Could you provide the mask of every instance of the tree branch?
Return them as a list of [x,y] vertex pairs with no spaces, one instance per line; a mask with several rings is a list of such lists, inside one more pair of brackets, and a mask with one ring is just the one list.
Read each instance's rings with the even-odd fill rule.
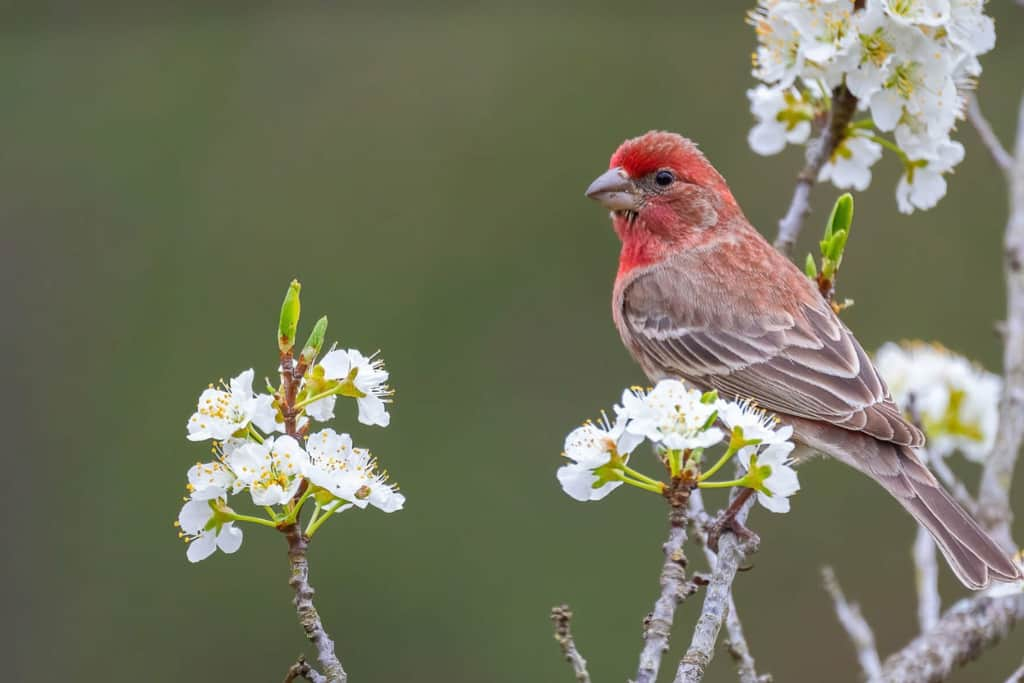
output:
[[558,642],[564,658],[571,664],[577,683],[590,683],[591,679],[588,671],[586,661],[576,648],[570,625],[573,614],[568,605],[562,605],[551,608],[551,618],[555,625],[554,639]]
[[1020,683],[1024,682],[1024,662],[1017,670],[1016,670],[1006,679],[1005,683]]
[[[700,614],[688,649],[680,662],[674,683],[694,683],[701,680],[714,654],[714,646],[723,623],[732,605],[732,585],[740,565],[748,554],[756,552],[758,543],[757,537],[753,535],[740,539],[735,533],[727,533],[722,536],[719,542],[717,555]],[[755,499],[750,496],[734,516],[737,522],[744,524]],[[739,489],[733,490],[735,496]]]
[[663,653],[668,649],[670,633],[677,605],[684,600],[696,590],[696,584],[687,583],[685,571],[687,560],[683,547],[686,537],[686,526],[687,520],[686,507],[689,491],[674,501],[670,496],[669,534],[663,548],[665,558],[660,576],[661,592],[655,603],[652,611],[644,621],[644,644],[640,657],[636,683],[654,683],[657,678]]
[[938,622],[941,612],[941,597],[938,590],[938,568],[936,558],[936,546],[929,533],[919,525],[912,551],[915,568],[915,580],[918,598],[918,616],[919,626],[922,633],[929,631]]
[[300,655],[295,663],[289,669],[283,683],[291,683],[300,678],[304,678],[312,683],[327,683],[327,679],[309,665],[304,656]]
[[[858,605],[847,602],[832,568],[827,566],[822,569],[825,588],[833,600],[835,611],[838,619],[855,647],[860,666],[868,681],[874,681],[881,680],[881,663],[875,644],[873,633],[869,625],[861,613]],[[894,679],[900,681],[904,679]]]
[[[757,675],[755,660],[750,651],[735,603],[734,596],[730,594],[727,614],[725,624],[728,639],[727,643],[728,651],[736,664],[739,683],[770,683],[772,678],[769,674]],[[717,565],[717,555],[707,546],[707,533],[702,529],[712,521],[704,507],[700,490],[695,490],[690,499],[690,511],[691,519],[694,523],[694,538],[702,548],[710,568]]]
[[1016,550],[1011,534],[1012,515],[1009,493],[1014,468],[1024,436],[1024,97],[1019,112],[1013,163],[1007,174],[1009,189],[1009,215],[1004,236],[1004,263],[1007,293],[1007,316],[1004,327],[1003,393],[1000,405],[999,423],[992,452],[985,461],[978,494],[979,519],[989,530],[995,539],[1008,550]]
[[977,658],[988,648],[997,643],[1008,634],[1014,624],[1024,618],[1024,594],[999,598],[993,598],[983,594],[960,601],[945,613],[933,629],[919,636],[898,652],[887,659],[882,669],[883,680],[905,683],[941,681],[962,665]]
[[[288,541],[288,555],[291,568],[291,575],[289,582],[295,593],[294,602],[299,620],[308,638],[316,646],[318,660],[325,671],[319,680],[325,683],[346,683],[347,675],[334,651],[334,643],[325,631],[312,599],[315,592],[308,580],[308,564],[306,555],[309,541],[302,533],[298,523],[294,523],[282,529]],[[315,678],[313,683],[319,683]]]
[[1008,172],[1013,164],[1013,158],[1003,145],[982,113],[976,94],[972,93],[967,99],[967,117],[979,135],[983,143],[988,149],[997,166],[1004,172]]
[[820,171],[846,136],[848,125],[856,110],[857,100],[845,86],[839,86],[833,93],[831,106],[825,123],[822,128],[820,135],[807,145],[805,166],[798,176],[796,186],[788,209],[785,215],[779,222],[779,229],[774,245],[782,254],[789,255],[797,239],[806,215],[810,212],[809,200],[812,187],[817,182]]

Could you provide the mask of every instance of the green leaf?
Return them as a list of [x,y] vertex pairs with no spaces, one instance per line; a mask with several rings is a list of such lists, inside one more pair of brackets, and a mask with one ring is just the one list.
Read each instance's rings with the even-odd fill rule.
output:
[[814,257],[811,253],[808,253],[805,262],[805,273],[808,278],[815,280],[818,274],[817,268]]
[[312,365],[316,358],[319,354],[323,344],[328,323],[327,317],[323,316],[318,320],[304,346],[300,355],[301,362],[308,366]]

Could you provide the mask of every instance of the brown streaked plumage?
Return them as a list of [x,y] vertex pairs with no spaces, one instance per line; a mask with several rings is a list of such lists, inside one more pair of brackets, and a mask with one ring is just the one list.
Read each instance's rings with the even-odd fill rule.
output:
[[981,589],[993,580],[1012,581],[1022,577],[1018,567],[947,494],[913,450],[925,444],[922,432],[904,419],[863,348],[806,277],[751,226],[736,203],[725,182],[690,141],[672,133],[653,132],[625,142],[613,155],[609,171],[596,179],[586,193],[612,210],[613,225],[623,244],[613,296],[613,318],[624,343],[652,381],[672,376],[727,396],[753,400],[794,427],[794,439],[806,448],[833,456],[877,481],[932,534],[955,573],[968,588]]

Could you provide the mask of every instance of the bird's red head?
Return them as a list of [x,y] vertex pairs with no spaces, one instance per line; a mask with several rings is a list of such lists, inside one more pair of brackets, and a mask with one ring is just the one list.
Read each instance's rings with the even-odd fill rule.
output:
[[614,227],[623,244],[619,276],[637,267],[659,261],[668,253],[700,244],[710,238],[718,226],[731,223],[731,219],[740,213],[726,182],[691,141],[677,134],[652,130],[642,136],[624,141],[612,156],[608,170],[592,183],[585,194],[611,210]]

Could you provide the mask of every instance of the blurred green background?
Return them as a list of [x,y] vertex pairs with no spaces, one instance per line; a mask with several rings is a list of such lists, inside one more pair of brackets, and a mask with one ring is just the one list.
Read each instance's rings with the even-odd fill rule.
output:
[[[565,600],[577,611],[575,631],[597,681],[623,680],[635,670],[642,621],[656,594],[665,505],[654,497],[623,489],[601,504],[578,504],[561,493],[553,477],[566,431],[614,402],[623,386],[643,381],[609,322],[609,299],[618,246],[604,212],[581,195],[622,139],[656,127],[677,130],[699,141],[756,225],[773,235],[800,163],[800,150],[764,159],[747,149],[750,30],[743,20],[751,1],[542,4],[452,3],[428,6],[318,3],[95,7],[50,2],[6,8],[0,62],[5,138],[0,155],[1,264],[8,306],[3,338],[9,384],[3,400],[7,440],[3,498],[7,573],[5,679],[20,681],[277,681],[306,644],[291,607],[283,538],[249,528],[241,552],[190,566],[173,530],[187,467],[207,451],[184,440],[186,418],[205,383],[254,366],[258,377],[274,372],[276,310],[289,278],[302,278],[306,331],[317,314],[331,316],[330,338],[366,351],[381,348],[398,391],[389,430],[353,430],[385,463],[410,500],[401,514],[349,513],[325,528],[310,557],[321,612],[353,681],[570,681],[551,636],[548,608]],[[820,585],[819,566],[829,562],[874,626],[883,653],[902,645],[916,630],[910,545],[914,524],[878,487],[836,463],[807,465],[792,515],[755,514],[763,548],[737,585],[740,608],[757,662],[780,681],[857,681],[854,656]],[[1004,310],[999,247],[1005,216],[1004,184],[970,127],[961,126],[968,153],[939,209],[905,218],[895,212],[896,161],[884,159],[870,191],[861,195],[839,292],[858,301],[845,317],[869,350],[892,338],[938,339],[998,370],[1001,350],[992,326]],[[1007,137],[1024,82],[1024,10],[996,1],[999,47],[985,59],[980,95],[995,128]],[[957,680],[999,681],[1020,663],[1021,632]],[[820,186],[804,243],[810,246],[837,191]],[[683,606],[670,670],[700,603]],[[733,680],[730,658],[721,649],[707,680]],[[943,568],[944,596],[964,594]],[[1017,472],[1017,508],[1024,511],[1024,474]],[[338,414],[354,424],[354,407],[343,403]]]

